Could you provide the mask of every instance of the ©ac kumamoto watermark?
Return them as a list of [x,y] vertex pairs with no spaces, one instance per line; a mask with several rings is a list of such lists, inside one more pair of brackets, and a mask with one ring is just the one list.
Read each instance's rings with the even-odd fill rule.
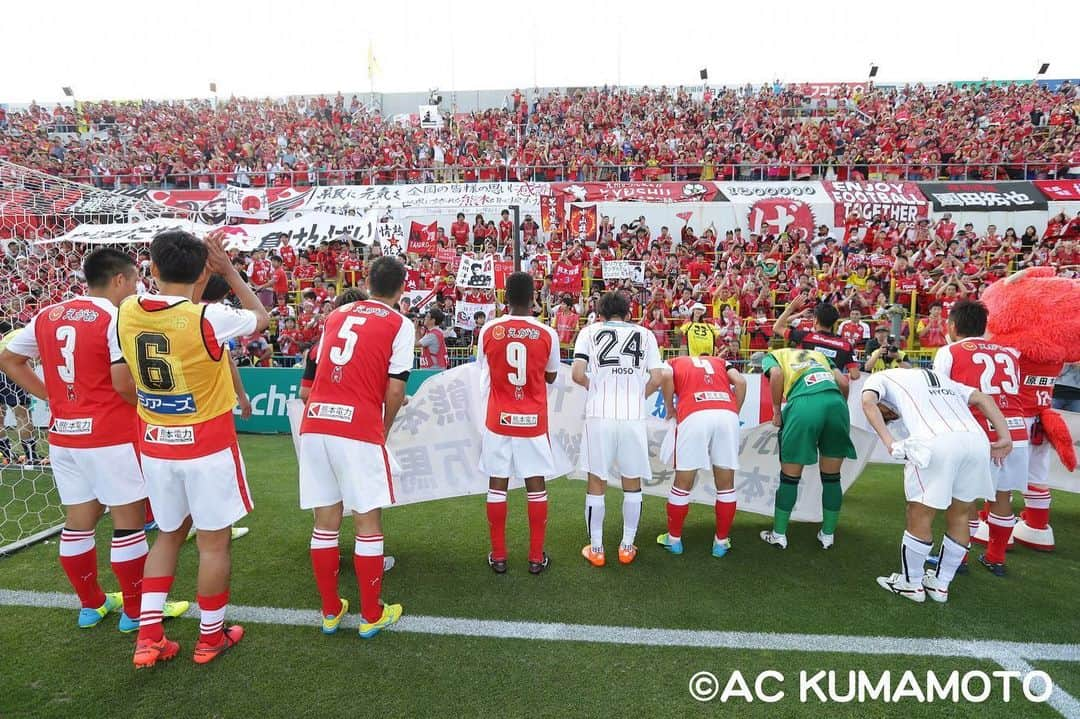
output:
[[744,675],[739,669],[719,676],[709,671],[699,671],[690,678],[688,688],[692,698],[700,702],[752,702],[775,703],[783,701],[806,703],[965,703],[978,704],[988,701],[1044,703],[1049,699],[1054,689],[1053,681],[1046,672],[1036,670],[1024,672],[1001,669],[989,672],[980,670],[942,672],[886,671],[875,673],[858,670],[831,670],[801,671],[796,674],[770,670]]

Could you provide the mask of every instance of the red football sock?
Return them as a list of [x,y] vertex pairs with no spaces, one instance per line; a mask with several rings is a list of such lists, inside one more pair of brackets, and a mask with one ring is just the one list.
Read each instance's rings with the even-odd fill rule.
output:
[[1049,519],[1051,499],[1051,494],[1046,487],[1030,485],[1023,493],[1025,504],[1022,516],[1027,525],[1033,529],[1046,529],[1049,525]]
[[200,636],[199,643],[214,646],[220,644],[224,637],[224,616],[229,597],[229,590],[219,594],[207,596],[197,596],[197,600],[200,610]]
[[130,619],[137,619],[141,612],[141,587],[145,562],[148,550],[145,532],[141,529],[132,531],[116,530],[112,540],[110,556],[112,569],[117,578],[123,595],[124,612]]
[[79,598],[83,608],[99,608],[106,602],[105,596],[98,583],[98,572],[94,530],[71,530],[66,528],[62,530],[59,552],[59,560],[74,590]]
[[737,493],[735,489],[730,490],[717,491],[717,498],[715,504],[716,528],[716,538],[720,539],[724,539],[728,538],[731,526],[736,512],[737,502],[736,503]]
[[163,638],[162,615],[163,608],[174,578],[170,576],[144,577],[142,584],[141,610],[139,618],[140,623],[138,636],[139,640],[159,641]]
[[341,603],[338,591],[338,579],[340,563],[339,532],[315,528],[312,533],[310,544],[310,554],[314,576],[321,599],[321,611],[324,616],[337,615],[341,609]]
[[[536,492],[527,492],[527,510],[530,534],[529,553],[528,562],[542,562],[548,510],[548,500],[546,490]],[[505,503],[503,503],[503,516],[505,521]],[[505,539],[503,547],[505,554]]]
[[354,554],[354,564],[359,590],[361,613],[366,623],[375,623],[382,615],[382,606],[380,598],[383,573],[383,534],[375,535],[357,535],[355,539]]
[[492,559],[497,560],[505,560],[507,556],[505,533],[507,510],[507,500],[505,491],[488,489],[486,506],[492,552]]
[[989,539],[985,556],[987,562],[1003,564],[1008,543],[1016,518],[1012,515],[1005,517],[990,513],[987,518],[989,534]]
[[684,524],[689,511],[689,491],[672,486],[669,492],[668,501],[666,505],[668,537],[677,539],[681,538]]

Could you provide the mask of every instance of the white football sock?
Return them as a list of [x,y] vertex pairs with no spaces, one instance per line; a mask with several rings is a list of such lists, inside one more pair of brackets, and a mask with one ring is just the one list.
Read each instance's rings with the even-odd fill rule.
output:
[[968,551],[968,547],[958,543],[946,534],[942,541],[938,567],[936,576],[941,581],[947,584],[951,582]]
[[624,491],[623,496],[623,535],[621,544],[625,546],[633,545],[635,540],[640,519],[642,504],[642,492],[638,490],[636,491]]
[[901,557],[901,573],[907,582],[920,583],[924,572],[925,561],[932,547],[932,543],[921,540],[905,531],[902,540],[900,549]]
[[605,496],[586,494],[585,517],[587,530],[589,534],[591,546],[596,550],[603,551],[603,527],[605,515]]

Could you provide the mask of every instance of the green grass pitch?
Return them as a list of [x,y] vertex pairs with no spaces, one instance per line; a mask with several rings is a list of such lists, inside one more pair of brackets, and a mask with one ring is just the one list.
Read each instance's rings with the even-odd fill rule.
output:
[[[736,668],[749,677],[770,668],[792,677],[817,669],[938,672],[999,669],[993,661],[972,658],[841,654],[668,647],[429,635],[390,631],[367,643],[348,630],[327,638],[317,631],[317,597],[309,565],[310,514],[297,508],[296,462],[288,437],[246,436],[241,440],[256,508],[242,523],[252,532],[234,544],[232,602],[244,605],[311,609],[312,627],[251,624],[241,646],[207,668],[190,662],[198,622],[186,618],[167,623],[167,632],[182,643],[179,659],[138,675],[130,665],[133,638],[118,634],[112,617],[93,630],[79,631],[71,610],[0,607],[0,717],[217,717],[612,716],[885,717],[1050,717],[1059,715],[1050,706],[994,700],[984,704],[801,704],[793,697],[776,704],[695,702],[686,689],[691,674],[704,669],[723,677]],[[1080,539],[1072,529],[1080,519],[1080,496],[1056,493],[1054,511],[1059,547],[1052,555],[1018,548],[1009,554],[1009,576],[995,579],[976,564],[953,584],[950,603],[917,605],[883,593],[873,578],[896,570],[904,517],[900,468],[871,465],[846,496],[835,548],[825,552],[814,542],[815,525],[793,524],[787,552],[765,545],[755,535],[770,524],[768,517],[739,513],[733,531],[733,551],[721,561],[708,556],[714,516],[710,507],[693,505],[684,535],[685,555],[671,557],[652,542],[665,529],[664,498],[646,497],[639,534],[640,555],[634,565],[591,569],[578,554],[586,540],[582,512],[584,483],[564,480],[549,483],[549,572],[536,578],[526,572],[527,526],[523,491],[511,492],[509,521],[510,573],[496,577],[485,565],[488,544],[483,495],[403,507],[383,514],[387,548],[399,562],[384,580],[384,596],[414,615],[677,629],[1080,643],[1074,598],[1080,593]],[[57,563],[55,538],[0,559],[0,589],[70,591]],[[1080,663],[1031,662],[1073,695],[1080,694]],[[172,598],[195,598],[196,551],[193,543],[185,548]],[[620,495],[609,494],[607,536],[613,549],[621,530]],[[105,589],[116,589],[108,565],[108,520],[99,529],[99,558]],[[341,591],[357,607],[352,562],[342,562]],[[343,558],[351,552],[351,526],[342,530]]]

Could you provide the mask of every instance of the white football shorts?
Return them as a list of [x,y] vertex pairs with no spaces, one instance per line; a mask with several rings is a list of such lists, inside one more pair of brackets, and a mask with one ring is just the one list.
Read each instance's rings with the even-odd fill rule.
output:
[[167,459],[142,456],[142,466],[155,519],[163,532],[176,531],[190,514],[195,529],[213,531],[228,527],[249,513],[254,506],[246,478],[246,470],[237,444],[229,448],[203,457],[186,459]]
[[991,465],[989,442],[983,432],[953,432],[936,436],[926,441],[931,451],[929,465],[922,470],[910,462],[905,463],[904,470],[905,495],[908,501],[920,503],[939,510],[946,510],[954,499],[967,502],[993,498],[995,493],[990,471]]
[[1031,448],[1027,441],[1019,442],[1014,441],[1013,448],[1001,466],[991,463],[991,474],[996,490],[1000,492],[1009,491],[1024,491],[1028,484],[1028,474],[1030,462],[1030,454]]
[[480,472],[489,477],[526,479],[532,477],[554,478],[555,464],[548,436],[545,434],[534,437],[514,437],[497,434],[485,427],[482,432],[482,446],[479,464]]
[[[1053,449],[1048,440],[1044,437],[1040,445],[1030,444],[1028,457],[1029,457],[1027,477],[1027,483],[1030,485],[1045,486],[1049,473],[1050,462]],[[1029,435],[1035,423],[1035,418],[1026,418]]]
[[710,409],[694,412],[676,425],[674,455],[673,460],[676,471],[701,470],[716,467],[738,470],[739,440],[739,416],[731,411],[719,409]]
[[615,481],[621,478],[651,480],[652,477],[645,420],[620,420],[597,418],[586,418],[582,449],[580,455],[579,468],[598,477],[607,482]]
[[300,436],[299,476],[300,504],[302,509],[331,506],[341,502],[346,512],[363,513],[395,503],[393,474],[401,470],[385,446],[337,436],[315,433],[305,433]]
[[147,495],[147,489],[134,442],[103,447],[87,448],[50,447],[49,456],[54,478],[62,504],[70,506],[94,500],[108,507],[120,506],[143,500]]

